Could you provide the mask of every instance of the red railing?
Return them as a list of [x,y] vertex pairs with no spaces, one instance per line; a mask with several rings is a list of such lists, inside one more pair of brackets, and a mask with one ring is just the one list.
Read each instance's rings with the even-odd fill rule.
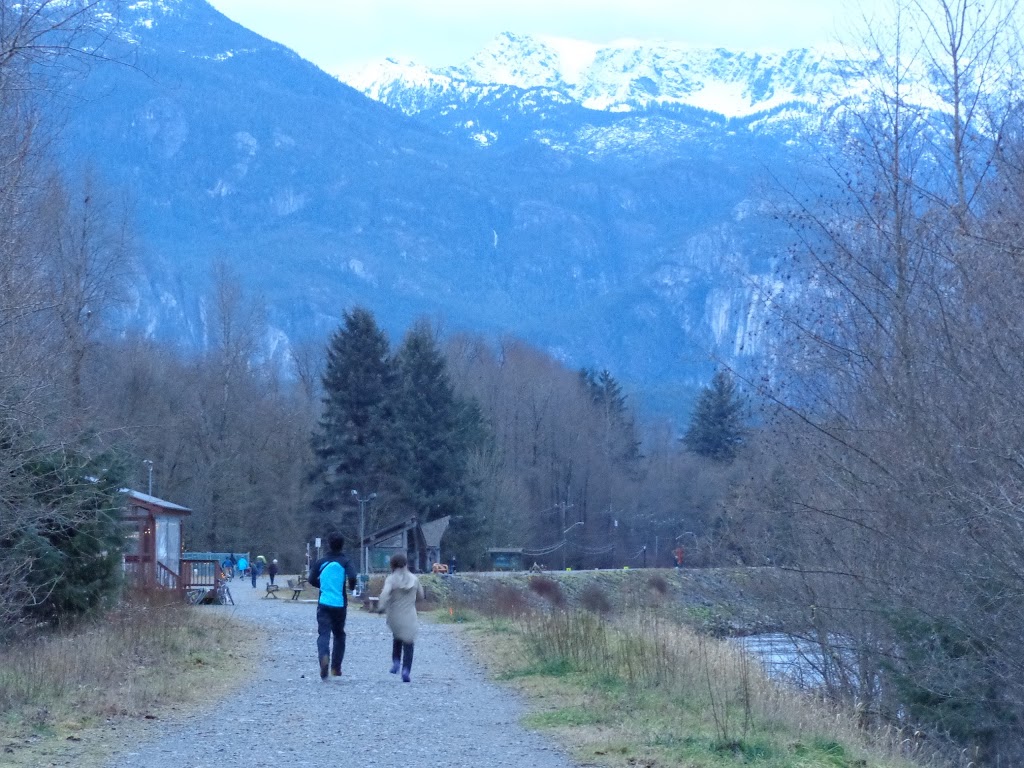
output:
[[181,560],[181,576],[182,588],[186,589],[197,587],[215,587],[221,575],[221,566],[216,560]]
[[162,563],[146,559],[140,559],[136,556],[127,556],[124,563],[124,570],[127,582],[138,588],[147,589],[157,588],[164,589],[179,589],[181,584],[179,575]]

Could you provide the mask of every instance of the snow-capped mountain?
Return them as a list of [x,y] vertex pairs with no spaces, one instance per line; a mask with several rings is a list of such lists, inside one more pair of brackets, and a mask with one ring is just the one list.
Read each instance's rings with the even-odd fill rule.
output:
[[842,61],[806,49],[763,53],[692,47],[679,44],[624,41],[608,46],[566,39],[535,37],[504,33],[464,64],[434,70],[390,59],[370,65],[352,73],[339,73],[339,78],[377,100],[398,107],[410,115],[437,106],[461,92],[482,91],[508,85],[526,91],[539,91],[543,98],[571,102],[588,109],[612,112],[645,111],[660,107],[687,106],[711,112],[727,118],[746,117],[794,104],[818,107],[824,97],[831,101],[849,90]]
[[85,83],[71,84],[76,106],[67,131],[73,157],[91,157],[109,185],[135,197],[146,279],[139,287],[135,321],[153,335],[201,345],[206,337],[203,293],[211,259],[222,259],[267,303],[275,342],[323,337],[336,327],[341,309],[357,303],[374,310],[385,328],[398,335],[418,316],[443,318],[447,329],[519,336],[560,356],[570,365],[608,368],[651,410],[680,415],[692,393],[710,379],[713,357],[736,359],[755,350],[760,319],[750,308],[752,291],[771,291],[773,264],[788,242],[765,201],[769,184],[786,183],[804,162],[803,145],[794,141],[830,71],[810,54],[779,54],[777,59],[711,51],[686,55],[670,45],[603,47],[506,35],[462,66],[433,72],[392,62],[360,85],[366,96],[283,48],[229,21],[202,0],[163,0],[126,6],[115,34],[134,66],[97,66]]

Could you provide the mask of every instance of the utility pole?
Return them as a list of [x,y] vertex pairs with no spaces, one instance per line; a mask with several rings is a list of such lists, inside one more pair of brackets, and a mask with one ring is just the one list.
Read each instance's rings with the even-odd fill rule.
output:
[[561,526],[563,530],[562,561],[562,570],[564,571],[566,567],[566,534],[571,528],[580,523],[575,524],[569,528],[566,528],[567,518],[567,509],[573,505],[563,501],[558,504],[561,509]]
[[612,567],[614,568],[618,567],[618,519],[613,517],[612,546],[613,548],[612,553]]
[[584,525],[583,521],[578,521],[572,524],[569,528],[563,530],[562,553],[562,570],[564,571],[567,565],[566,560],[567,538],[567,533],[576,527]]
[[365,535],[365,505],[377,497],[375,492],[364,498],[360,496],[359,491],[353,489],[350,494],[355,497],[359,507],[359,527],[360,569],[360,574],[365,574],[367,565],[366,560]]
[[145,466],[146,465],[148,473],[148,495],[152,497],[153,493],[153,461],[148,459],[142,461]]

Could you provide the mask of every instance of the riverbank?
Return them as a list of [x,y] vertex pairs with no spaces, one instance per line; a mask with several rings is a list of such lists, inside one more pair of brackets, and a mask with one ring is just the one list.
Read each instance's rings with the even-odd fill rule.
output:
[[[553,735],[581,764],[625,768],[639,766],[699,766],[732,768],[754,764],[767,768],[914,768],[947,766],[928,743],[892,727],[866,733],[855,710],[846,711],[770,679],[743,645],[727,643],[681,625],[672,616],[694,618],[693,604],[733,621],[757,615],[743,612],[746,591],[734,581],[745,574],[701,573],[703,584],[715,588],[682,600],[674,588],[696,583],[680,574],[637,571],[612,577],[596,573],[469,575],[427,580],[436,597],[453,601],[438,617],[459,624],[480,659],[496,677],[525,694],[533,709],[524,722]],[[750,621],[735,623],[737,630],[754,626]],[[713,594],[729,602],[707,604]]]
[[[657,609],[678,622],[706,634],[723,637],[771,632],[780,629],[781,619],[765,611],[762,596],[766,590],[794,591],[792,575],[775,568],[632,569],[575,571],[460,573],[453,576],[422,576],[436,601],[457,610],[461,606],[484,610],[489,603],[520,602],[523,608],[542,608],[553,603],[590,610],[608,616],[619,615],[640,609]],[[494,605],[501,612],[507,612],[507,606]]]

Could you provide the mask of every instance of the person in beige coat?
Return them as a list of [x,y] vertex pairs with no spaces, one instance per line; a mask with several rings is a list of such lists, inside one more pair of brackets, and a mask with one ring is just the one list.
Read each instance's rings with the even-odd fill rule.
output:
[[378,609],[386,614],[387,624],[393,635],[391,674],[398,674],[400,667],[403,682],[410,682],[410,678],[414,649],[414,644],[418,629],[418,623],[415,600],[424,598],[424,590],[417,577],[408,570],[406,555],[397,552],[390,559],[391,572],[386,579],[378,603]]

